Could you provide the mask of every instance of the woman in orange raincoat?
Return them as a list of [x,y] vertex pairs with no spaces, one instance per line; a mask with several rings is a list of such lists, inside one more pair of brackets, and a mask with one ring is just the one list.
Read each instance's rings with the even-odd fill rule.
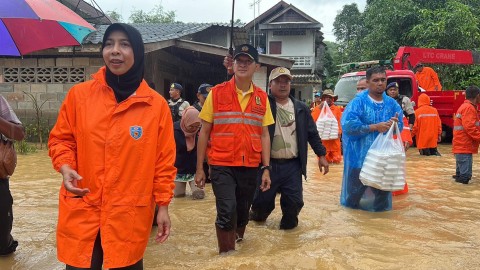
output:
[[311,114],[315,123],[318,119],[322,109],[323,102],[326,101],[329,107],[336,119],[338,124],[338,139],[328,140],[322,139],[322,142],[326,149],[327,153],[326,158],[329,163],[340,163],[342,159],[341,144],[340,140],[342,131],[340,121],[342,113],[341,109],[334,104],[334,103],[338,98],[331,89],[327,89],[322,92],[321,101],[320,105],[316,106],[313,110]]
[[49,152],[54,168],[62,174],[63,178],[59,199],[59,213],[57,229],[57,255],[59,260],[67,264],[66,269],[100,269],[104,268],[127,269],[143,269],[143,256],[151,231],[155,203],[159,206],[157,242],[164,242],[169,236],[171,223],[168,213],[168,206],[173,196],[175,169],[175,145],[172,120],[166,100],[148,86],[144,78],[144,47],[140,33],[134,28],[125,24],[112,24],[106,29],[102,45],[102,54],[106,65],[93,75],[93,80],[78,84],[69,91],[61,107],[57,122],[51,132],[49,140]]

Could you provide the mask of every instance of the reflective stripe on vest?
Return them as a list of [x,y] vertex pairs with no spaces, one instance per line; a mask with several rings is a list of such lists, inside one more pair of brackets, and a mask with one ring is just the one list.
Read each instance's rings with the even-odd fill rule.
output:
[[[460,126],[454,126],[453,130],[464,130],[464,128],[461,124]],[[480,122],[478,121],[476,121],[475,124],[475,126],[479,127],[480,126]]]
[[214,119],[214,122],[212,122],[216,125],[227,124],[238,124],[242,123],[250,125],[257,126],[261,127],[263,122],[251,119],[247,119],[229,118],[223,118],[221,119]]
[[[222,113],[214,113],[214,124],[237,124],[241,123],[262,127],[263,119],[263,117],[257,114],[250,113],[234,112],[224,112]],[[244,116],[252,118],[257,118],[255,119],[241,118]],[[231,117],[224,117],[222,116],[233,116]],[[223,117],[223,118],[217,118],[219,117]]]

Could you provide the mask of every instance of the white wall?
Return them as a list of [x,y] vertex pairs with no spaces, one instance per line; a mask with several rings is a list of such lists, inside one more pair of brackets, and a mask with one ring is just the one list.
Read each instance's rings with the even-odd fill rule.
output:
[[314,36],[311,30],[306,30],[306,36],[273,36],[273,30],[269,30],[267,36],[267,54],[270,54],[269,49],[269,41],[282,41],[282,54],[277,56],[315,56],[314,47]]
[[254,84],[259,87],[266,91],[267,91],[268,87],[267,82],[268,73],[267,75],[267,68],[266,66],[262,66],[254,73],[253,82]]
[[[303,101],[304,99],[308,106],[313,100],[313,91],[316,90],[321,89],[321,85],[292,85],[292,88],[295,88],[295,98],[299,99]],[[300,95],[300,91],[301,93],[301,98]]]

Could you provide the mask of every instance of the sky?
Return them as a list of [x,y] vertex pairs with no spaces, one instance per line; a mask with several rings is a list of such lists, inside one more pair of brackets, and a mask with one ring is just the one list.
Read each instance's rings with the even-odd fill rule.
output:
[[[104,12],[111,11],[115,11],[122,15],[124,21],[127,21],[133,9],[149,12],[156,5],[161,4],[165,11],[176,11],[176,21],[189,22],[229,22],[231,18],[232,5],[232,1],[228,0],[132,0],[84,0],[88,2],[94,1]],[[361,12],[364,8],[367,0],[285,0],[285,2],[293,5],[304,12],[311,17],[323,24],[322,30],[325,40],[330,41],[335,41],[335,37],[333,34],[333,24],[335,17],[345,4],[357,3]],[[235,0],[235,20],[239,19],[245,23],[252,21],[254,17],[258,16],[279,2],[279,0],[260,0],[259,4],[252,5],[259,0]],[[140,4],[135,5],[135,2]]]

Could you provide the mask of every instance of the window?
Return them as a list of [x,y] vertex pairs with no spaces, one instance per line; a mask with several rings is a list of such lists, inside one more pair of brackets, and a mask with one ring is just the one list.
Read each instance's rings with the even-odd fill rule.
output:
[[282,42],[280,41],[271,41],[269,44],[269,54],[281,54],[282,52]]

